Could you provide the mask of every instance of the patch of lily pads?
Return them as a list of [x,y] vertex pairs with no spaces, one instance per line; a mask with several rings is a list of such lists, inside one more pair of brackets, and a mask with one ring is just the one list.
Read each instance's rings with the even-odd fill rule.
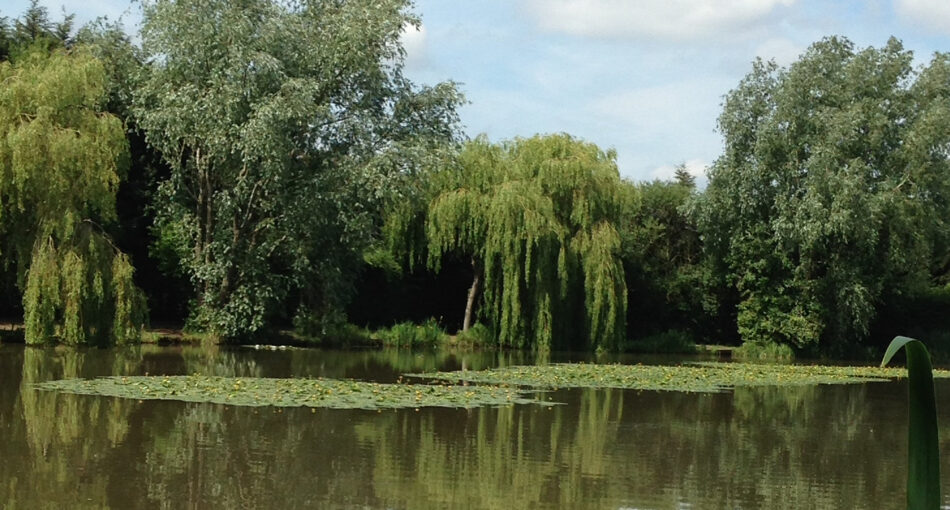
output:
[[[407,375],[441,382],[437,384],[382,383],[318,378],[243,378],[195,375],[187,376],[115,376],[92,379],[71,379],[50,381],[36,384],[37,389],[76,394],[105,396],[144,400],[171,400],[247,406],[304,407],[343,409],[385,409],[435,407],[466,408],[520,404],[553,405],[532,395],[531,391],[565,388],[608,388],[692,392],[720,392],[739,387],[864,383],[906,377],[905,368],[804,365],[780,365],[706,362],[677,365],[637,365],[573,363],[536,366],[515,366],[476,371],[439,372]],[[934,370],[934,378],[950,378],[950,370]]]
[[242,378],[192,375],[188,376],[116,376],[91,379],[71,379],[50,381],[36,384],[37,389],[85,395],[94,395],[144,400],[171,400],[191,402],[207,402],[240,406],[313,407],[340,409],[386,409],[432,407],[466,408],[529,403],[551,405],[512,388],[489,385],[462,386],[442,384],[388,384],[350,380],[291,378]]
[[[513,366],[486,370],[442,372],[409,375],[435,380],[518,386],[549,389],[583,387],[692,392],[719,392],[738,387],[865,383],[906,377],[906,369],[893,367],[872,367],[730,363],[707,362],[668,366],[654,365],[591,364],[580,363],[554,364],[539,366]],[[950,371],[936,370],[933,377],[950,378]]]

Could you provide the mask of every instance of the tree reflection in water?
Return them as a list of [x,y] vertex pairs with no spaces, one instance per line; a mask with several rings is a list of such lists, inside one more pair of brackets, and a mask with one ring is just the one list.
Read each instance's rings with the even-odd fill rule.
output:
[[687,502],[698,508],[902,508],[903,502],[905,427],[902,413],[893,413],[905,394],[902,382],[855,385],[741,388],[729,393],[699,394],[580,389],[539,394],[565,405],[383,411],[251,408],[166,401],[137,401],[35,391],[30,384],[43,380],[118,374],[205,374],[269,377],[290,375],[395,379],[404,371],[488,367],[525,361],[494,353],[429,355],[402,351],[340,352],[148,347],[120,350],[63,351],[1,346],[0,365],[5,381],[0,387],[0,458],[4,459],[0,496],[6,508],[60,507],[79,508],[294,508],[317,507],[417,508],[581,508],[630,507],[675,508]]

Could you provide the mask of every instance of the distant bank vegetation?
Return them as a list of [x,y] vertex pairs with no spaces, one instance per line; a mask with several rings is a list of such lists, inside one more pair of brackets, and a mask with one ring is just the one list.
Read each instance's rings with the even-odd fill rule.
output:
[[[913,68],[913,55],[893,38],[880,48],[857,48],[845,38],[819,40],[788,68],[760,60],[726,97],[718,125],[726,143],[702,190],[683,166],[672,181],[632,182],[620,178],[615,153],[565,134],[531,136],[493,143],[482,137],[465,140],[456,113],[464,98],[454,82],[418,86],[403,76],[402,28],[419,22],[404,0],[373,2],[182,2],[147,0],[138,35],[101,21],[75,29],[70,16],[55,22],[35,0],[21,17],[0,21],[0,287],[0,314],[25,323],[26,342],[106,345],[137,341],[148,322],[180,325],[218,341],[249,341],[287,328],[308,339],[331,339],[351,326],[385,328],[389,344],[433,343],[447,333],[465,342],[535,350],[689,350],[690,340],[739,345],[747,355],[870,356],[898,332],[930,339],[936,351],[950,349],[950,54],[935,54],[925,66]],[[422,329],[392,324],[427,321]]]

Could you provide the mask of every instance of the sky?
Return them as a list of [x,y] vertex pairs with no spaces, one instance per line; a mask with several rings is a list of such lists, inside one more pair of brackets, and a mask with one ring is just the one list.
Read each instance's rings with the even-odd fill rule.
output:
[[[617,151],[620,174],[635,181],[671,177],[675,166],[682,163],[703,182],[703,171],[722,152],[722,139],[715,126],[724,96],[749,72],[754,58],[773,59],[783,66],[792,63],[811,43],[831,35],[846,36],[859,48],[883,46],[892,35],[913,51],[918,65],[926,65],[935,51],[950,51],[950,0],[876,0],[854,1],[800,0],[416,0],[413,10],[423,21],[419,30],[410,27],[403,39],[407,52],[406,73],[414,82],[431,85],[448,79],[458,83],[468,102],[459,112],[467,136],[485,134],[494,141],[560,131]],[[62,9],[76,13],[79,23],[101,16],[123,20],[134,31],[139,18],[136,6],[127,0],[40,0],[57,19]],[[0,16],[18,16],[28,6],[28,0],[0,0]]]

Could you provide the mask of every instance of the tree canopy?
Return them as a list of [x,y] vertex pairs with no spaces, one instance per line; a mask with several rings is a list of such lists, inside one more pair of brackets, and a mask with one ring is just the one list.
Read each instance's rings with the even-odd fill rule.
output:
[[706,188],[681,164],[670,181],[630,182],[620,179],[614,154],[565,134],[489,142],[483,136],[463,144],[457,111],[464,100],[453,82],[416,86],[404,74],[403,35],[420,23],[409,0],[144,0],[139,34],[103,18],[74,30],[72,15],[53,16],[36,0],[17,18],[0,17],[0,317],[25,321],[27,341],[105,344],[132,341],[143,327],[147,293],[156,322],[202,331],[219,340],[241,341],[293,326],[302,337],[332,339],[349,325],[380,327],[407,320],[481,326],[458,341],[484,342],[487,324],[498,346],[540,349],[693,348],[689,338],[727,344],[740,339],[765,352],[848,355],[895,334],[947,337],[950,278],[950,54],[939,54],[915,69],[913,55],[894,39],[881,48],[857,48],[845,38],[823,38],[787,68],[761,60],[726,98],[718,124],[725,150],[709,170]]
[[[493,144],[481,137],[468,143],[460,153],[457,168],[445,169],[433,178],[432,197],[424,207],[424,249],[414,248],[415,254],[427,253],[428,265],[437,271],[446,257],[472,257],[475,278],[470,300],[484,277],[481,314],[493,327],[499,345],[543,349],[576,347],[593,348],[615,348],[625,334],[626,290],[619,256],[620,240],[616,224],[622,210],[621,183],[613,154],[566,135],[552,135]],[[399,238],[412,241],[411,222],[396,213],[391,221],[401,227],[391,230]]]
[[705,248],[725,285],[733,287],[739,295],[738,330],[744,341],[785,343],[800,348],[840,346],[865,339],[880,304],[888,298],[914,292],[927,285],[936,259],[946,254],[950,177],[946,149],[950,140],[950,56],[938,53],[930,64],[916,72],[912,67],[912,54],[892,38],[885,47],[856,50],[846,38],[828,38],[813,45],[801,58],[786,69],[759,60],[737,88],[728,94],[718,124],[725,138],[725,151],[712,168],[708,187],[698,207]]
[[16,262],[23,295],[25,334],[28,343],[42,343],[57,338],[70,344],[104,344],[137,340],[144,320],[144,298],[133,282],[131,262],[112,243],[104,227],[115,220],[115,193],[127,165],[128,151],[122,122],[100,110],[105,96],[103,65],[84,51],[36,50],[20,56],[15,63],[0,62],[0,151],[0,226],[6,263]]
[[196,288],[198,300],[192,319],[197,326],[221,337],[240,337],[258,332],[283,308],[297,306],[298,324],[331,316],[346,296],[360,252],[374,231],[378,208],[404,175],[413,172],[427,153],[455,140],[458,93],[450,82],[419,89],[402,76],[403,50],[398,39],[406,26],[417,24],[404,0],[373,2],[306,1],[292,4],[272,0],[155,1],[144,2],[142,39],[149,70],[134,95],[134,116],[172,172],[160,185],[157,215],[158,244],[172,250]]
[[73,46],[73,32],[75,15],[63,13],[62,19],[58,22],[51,19],[47,8],[39,3],[39,0],[31,0],[28,8],[20,17],[12,20],[4,16],[0,16],[0,60],[6,60],[15,54],[36,45],[49,49]]
[[720,326],[709,321],[716,303],[709,284],[702,251],[703,246],[690,207],[700,192],[695,186],[695,179],[681,166],[676,172],[674,181],[657,180],[638,183],[624,182],[629,198],[620,228],[622,243],[622,257],[629,298],[627,319],[628,333],[631,340],[672,331],[687,333],[699,338],[719,338]]

